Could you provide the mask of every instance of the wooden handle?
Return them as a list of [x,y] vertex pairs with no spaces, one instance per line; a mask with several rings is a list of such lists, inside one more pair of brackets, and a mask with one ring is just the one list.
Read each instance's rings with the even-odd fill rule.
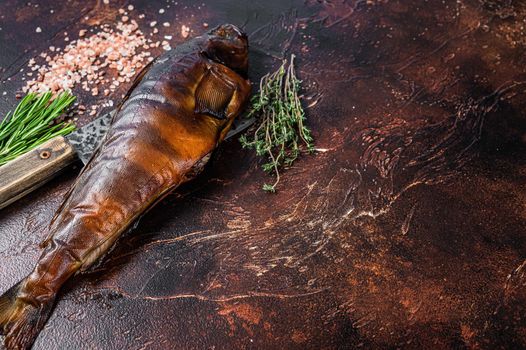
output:
[[11,161],[0,167],[0,210],[46,183],[66,167],[75,161],[76,157],[75,150],[64,137],[60,136],[52,139],[23,155]]

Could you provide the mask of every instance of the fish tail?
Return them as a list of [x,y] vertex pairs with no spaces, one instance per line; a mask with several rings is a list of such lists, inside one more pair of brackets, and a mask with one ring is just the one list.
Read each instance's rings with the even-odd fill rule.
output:
[[19,292],[22,285],[22,281],[11,288],[0,297],[0,334],[5,335],[5,348],[9,350],[21,350],[30,349],[36,338],[48,319],[54,306],[54,300],[44,303],[31,303],[19,296]]

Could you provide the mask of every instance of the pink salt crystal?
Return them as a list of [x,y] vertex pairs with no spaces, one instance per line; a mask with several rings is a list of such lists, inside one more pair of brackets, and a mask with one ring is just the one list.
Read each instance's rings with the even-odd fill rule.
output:
[[119,54],[116,52],[111,52],[107,57],[109,58],[107,59],[114,61],[118,59],[119,58]]
[[59,50],[49,50],[56,53],[52,57],[43,52],[40,57],[49,63],[41,66],[36,66],[36,62],[30,62],[31,71],[37,71],[38,75],[35,79],[27,82],[26,87],[32,91],[43,91],[50,89],[58,91],[74,88],[76,84],[80,84],[83,90],[98,94],[101,90],[93,90],[98,84],[102,84],[101,89],[109,83],[108,79],[100,79],[107,69],[116,69],[118,78],[112,85],[116,87],[121,83],[128,82],[136,73],[135,69],[143,66],[142,61],[151,54],[142,50],[149,50],[153,43],[139,30],[136,21],[128,19],[128,23],[119,22],[115,25],[115,29],[106,25],[98,27],[99,31],[88,37],[87,30],[79,31],[79,39],[71,42],[59,54]]
[[182,25],[181,30],[181,34],[183,38],[187,38],[189,36],[190,28],[184,25]]

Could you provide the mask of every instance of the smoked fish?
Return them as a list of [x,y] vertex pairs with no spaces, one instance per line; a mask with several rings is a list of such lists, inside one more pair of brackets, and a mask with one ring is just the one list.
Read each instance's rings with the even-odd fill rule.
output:
[[181,184],[196,176],[210,157],[211,153],[225,137],[235,119],[242,111],[249,100],[251,85],[247,78],[248,62],[248,38],[237,27],[226,23],[156,58],[141,72],[118,109],[107,135],[70,190],[49,226],[49,236],[43,243],[43,252],[34,269],[28,276],[0,297],[0,330],[5,336],[6,349],[27,349],[31,347],[52,312],[58,293],[66,281],[74,275],[87,269],[107,252],[126,229],[153,205]]

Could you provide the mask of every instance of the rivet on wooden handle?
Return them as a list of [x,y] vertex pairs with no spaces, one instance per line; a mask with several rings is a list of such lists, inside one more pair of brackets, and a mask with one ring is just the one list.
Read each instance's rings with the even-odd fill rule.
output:
[[50,140],[31,151],[0,167],[0,209],[5,207],[41,186],[58,174],[62,170],[75,161],[76,157],[75,150],[64,137],[60,136]]

